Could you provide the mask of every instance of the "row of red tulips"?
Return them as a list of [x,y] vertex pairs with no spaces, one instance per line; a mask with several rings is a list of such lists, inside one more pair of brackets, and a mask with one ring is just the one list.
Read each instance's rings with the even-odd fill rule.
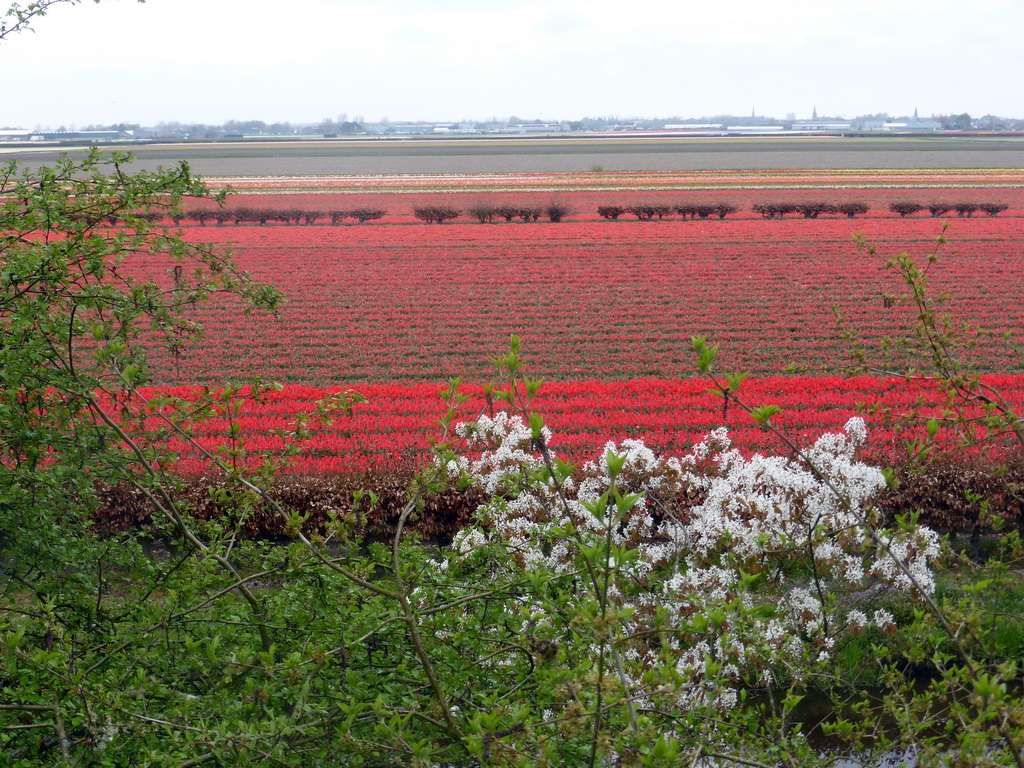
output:
[[[441,436],[438,421],[444,410],[437,385],[391,385],[317,388],[294,385],[247,400],[237,413],[223,412],[203,423],[196,432],[196,442],[209,451],[231,444],[232,424],[236,425],[235,441],[244,447],[244,462],[253,465],[267,457],[280,456],[291,440],[274,431],[289,429],[299,414],[312,412],[315,403],[344,391],[359,393],[351,407],[335,411],[332,423],[315,424],[287,469],[300,474],[353,473],[388,468],[406,468],[425,461],[431,441]],[[783,445],[736,405],[723,410],[723,401],[708,392],[708,380],[644,380],[617,382],[578,382],[545,384],[534,404],[554,433],[552,447],[558,454],[579,462],[599,455],[608,440],[641,439],[655,451],[679,455],[720,425],[729,428],[738,447],[745,451],[780,451]],[[808,444],[826,431],[839,429],[853,415],[863,413],[870,427],[869,454],[886,459],[901,454],[903,441],[923,435],[923,426],[911,427],[871,410],[878,403],[896,412],[916,412],[927,416],[939,413],[942,400],[936,386],[893,378],[857,377],[852,379],[796,376],[747,379],[740,393],[751,405],[775,404],[783,408],[773,422],[797,442]],[[1024,376],[987,376],[984,382],[999,389],[1014,408],[1024,408]],[[209,461],[185,442],[171,443],[181,471],[195,473],[209,469]],[[496,408],[478,386],[462,388],[470,397],[460,410],[466,420]],[[143,391],[146,396],[166,392],[190,400],[199,396],[200,389],[182,387]],[[161,420],[151,416],[146,426],[161,427]],[[945,441],[950,435],[943,429],[938,438]],[[972,408],[970,415],[981,415],[981,408]]]

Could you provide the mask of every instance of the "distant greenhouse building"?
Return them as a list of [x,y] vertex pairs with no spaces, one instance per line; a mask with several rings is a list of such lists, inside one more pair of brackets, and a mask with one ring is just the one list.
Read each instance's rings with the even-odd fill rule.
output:
[[79,141],[106,142],[122,140],[133,138],[131,133],[125,131],[111,130],[56,131],[44,131],[31,131],[33,137],[37,136],[46,141]]
[[823,118],[825,119],[799,120],[792,123],[791,129],[795,131],[824,132],[844,132],[852,130],[853,126],[852,122]]
[[823,117],[819,118],[815,107],[812,112],[812,117],[809,119],[792,121],[791,130],[803,132],[846,132],[852,130],[853,126],[852,122],[836,118]]
[[944,130],[942,124],[935,120],[929,119],[921,119],[916,108],[912,117],[880,121],[865,121],[861,126],[861,130],[867,131],[932,132]]
[[907,120],[882,123],[881,131],[886,131],[929,132],[943,130],[943,126],[938,122],[934,120],[911,119]]

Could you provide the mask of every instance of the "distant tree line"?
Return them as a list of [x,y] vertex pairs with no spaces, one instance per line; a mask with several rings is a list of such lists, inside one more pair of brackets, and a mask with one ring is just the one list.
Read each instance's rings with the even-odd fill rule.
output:
[[835,203],[821,201],[797,202],[796,203],[782,202],[756,203],[752,205],[752,210],[767,219],[783,218],[786,214],[797,213],[801,214],[804,218],[815,219],[824,214],[841,214],[853,219],[859,214],[867,213],[870,209],[868,204],[858,201]]
[[497,218],[509,222],[517,218],[524,222],[536,222],[543,216],[547,217],[549,221],[556,223],[561,221],[573,212],[569,205],[559,202],[551,202],[542,206],[533,204],[517,203],[501,203],[493,205],[486,203],[478,203],[469,208],[469,215],[476,219],[481,223],[490,223]]
[[945,202],[936,202],[924,204],[912,201],[897,201],[889,204],[889,210],[903,217],[909,216],[921,211],[926,210],[934,217],[942,216],[954,210],[959,217],[972,217],[976,211],[981,211],[990,216],[995,216],[1008,208],[1008,204],[987,202],[982,203],[962,202],[951,203]]
[[598,207],[597,212],[602,218],[614,220],[627,213],[637,217],[641,220],[652,220],[656,218],[660,220],[675,213],[683,217],[707,219],[713,216],[723,220],[729,213],[737,212],[738,208],[734,205],[725,203],[711,204],[677,204],[671,205],[660,203],[635,203],[628,205],[607,205]]
[[[389,213],[385,208],[363,207],[348,209],[276,208],[244,206],[217,207],[193,207],[169,214],[176,225],[188,219],[205,227],[209,221],[218,224],[255,224],[263,226],[275,222],[291,225],[312,225],[323,221],[337,226],[349,220],[360,223],[381,219]],[[465,211],[451,205],[430,205],[414,206],[413,215],[421,221],[441,224],[467,215],[481,223],[508,222],[538,222],[543,218],[555,223],[563,221],[575,211],[567,204],[556,201],[541,205],[530,203],[494,203],[478,202]],[[597,206],[596,214],[609,221],[628,215],[643,221],[661,220],[676,215],[686,219],[723,219],[741,209],[730,203],[686,203],[635,202],[626,204],[608,204]],[[808,220],[824,215],[840,215],[851,218],[868,213],[870,206],[862,201],[831,202],[818,200],[798,202],[760,202],[752,204],[750,210],[766,219],[781,219],[789,215],[799,215]],[[903,200],[890,203],[887,209],[903,218],[925,210],[936,218],[954,212],[960,217],[972,217],[977,211],[993,217],[1008,209],[1008,204],[991,202],[920,202]],[[135,212],[128,216],[153,222],[165,217],[165,212]],[[114,227],[123,219],[112,213],[105,219]]]
[[179,215],[171,215],[176,225],[184,219],[190,219],[205,227],[207,221],[215,221],[219,226],[229,222],[237,225],[254,223],[262,225],[275,221],[287,224],[300,224],[311,225],[319,221],[328,221],[333,225],[339,225],[347,219],[352,219],[360,223],[380,219],[387,215],[387,209],[367,207],[350,209],[332,209],[328,210],[297,208],[280,209],[260,207],[243,207],[203,208],[192,208],[181,211]]

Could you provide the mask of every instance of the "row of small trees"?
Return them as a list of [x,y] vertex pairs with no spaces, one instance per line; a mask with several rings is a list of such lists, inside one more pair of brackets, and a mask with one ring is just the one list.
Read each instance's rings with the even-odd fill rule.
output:
[[[169,214],[176,225],[189,218],[205,227],[206,222],[265,225],[271,222],[312,225],[320,221],[327,221],[336,226],[350,219],[360,223],[381,219],[389,213],[386,209],[369,207],[342,209],[271,208],[238,206],[219,208],[191,208]],[[740,209],[731,203],[698,204],[635,203],[627,205],[602,205],[597,208],[598,215],[607,220],[616,220],[627,214],[646,221],[663,219],[674,215],[694,219],[724,218]],[[464,212],[481,223],[521,221],[536,222],[543,218],[559,223],[574,212],[566,203],[551,202],[544,205],[517,203],[476,203]],[[834,203],[823,201],[769,202],[752,204],[751,210],[767,219],[780,219],[791,214],[798,214],[809,219],[815,219],[824,214],[843,215],[850,218],[867,213],[871,206],[861,201]],[[889,204],[888,209],[903,218],[925,210],[935,218],[954,212],[960,217],[971,217],[979,211],[994,217],[1009,207],[1004,203],[982,202],[933,202],[897,201]],[[463,216],[464,210],[448,205],[414,206],[413,213],[417,219],[430,223],[443,223]],[[152,222],[164,218],[165,212],[139,212],[131,214],[134,218]],[[114,213],[106,217],[109,225],[116,226],[123,218]]]
[[913,201],[897,201],[889,204],[889,210],[904,217],[926,210],[934,217],[942,216],[954,210],[959,217],[972,217],[975,212],[980,211],[990,216],[995,216],[1008,208],[1008,204],[987,202],[978,203],[966,202],[949,203],[945,202],[935,202],[924,204]]
[[[598,215],[607,220],[616,220],[627,213],[641,220],[663,219],[674,214],[693,219],[724,218],[740,209],[731,203],[694,204],[635,203],[628,205],[602,205],[597,208]],[[751,210],[767,219],[778,219],[790,214],[799,214],[808,219],[815,219],[824,214],[843,215],[850,218],[865,214],[871,209],[864,201],[850,201],[835,203],[824,201],[806,201],[802,202],[770,202],[752,204]],[[500,205],[476,204],[468,213],[482,223],[488,223],[500,218],[509,222],[517,218],[523,221],[538,221],[543,215],[553,222],[560,222],[573,211],[562,203],[551,203],[546,206],[518,205],[506,204]],[[955,211],[959,217],[970,217],[979,210],[992,217],[1009,208],[1005,203],[940,202],[924,203],[901,201],[889,204],[889,210],[903,217],[924,210],[936,217]],[[457,218],[463,213],[459,209],[449,206],[430,206],[414,208],[415,217],[425,221],[439,223]]]
[[339,225],[347,219],[352,219],[362,223],[382,218],[387,215],[387,209],[377,208],[334,209],[330,210],[290,208],[285,209],[242,207],[227,207],[223,208],[191,208],[171,217],[177,225],[184,219],[192,219],[204,227],[207,221],[213,221],[220,225],[229,222],[237,225],[245,223],[257,223],[264,226],[269,222],[276,221],[287,224],[305,224],[310,225],[322,220],[329,221],[333,225]]
[[[817,218],[823,214],[842,214],[852,219],[871,210],[868,204],[858,201],[835,203],[820,201],[791,203],[785,202],[759,203],[752,205],[753,211],[768,219],[782,218],[787,214],[799,213],[805,218]],[[1008,204],[987,202],[940,202],[922,203],[911,201],[897,201],[889,204],[889,210],[903,217],[926,210],[935,218],[953,211],[960,217],[971,217],[976,211],[981,211],[990,216],[995,216],[1008,208]]]
[[737,212],[738,208],[731,204],[721,203],[710,205],[679,204],[673,205],[649,203],[641,203],[627,206],[613,205],[599,206],[597,212],[602,218],[614,220],[627,213],[633,215],[642,220],[662,219],[675,213],[684,217],[706,219],[713,216],[723,220],[729,213]]
[[[545,216],[549,221],[557,223],[573,212],[572,207],[560,202],[551,202],[545,205],[536,205],[517,203],[504,203],[493,205],[481,202],[473,205],[468,211],[468,215],[476,219],[481,223],[489,223],[502,219],[507,222],[519,219],[524,222],[536,222]],[[440,223],[457,218],[463,214],[462,210],[451,206],[418,206],[414,208],[414,217],[427,222]]]
[[840,203],[833,203],[820,201],[794,203],[782,202],[759,203],[752,205],[752,210],[767,219],[776,219],[792,213],[800,213],[804,218],[815,219],[824,214],[842,214],[849,218],[854,218],[859,214],[866,214],[870,209],[870,205],[860,201],[852,201]]
[[[840,214],[852,218],[868,212],[871,208],[867,203],[856,201],[837,203],[821,201],[795,202],[781,202],[757,203],[751,206],[753,211],[768,219],[783,218],[785,215],[799,213],[805,218],[815,219],[824,214]],[[903,217],[926,210],[935,218],[953,211],[960,217],[971,217],[976,211],[981,211],[990,216],[995,216],[1009,207],[1004,203],[980,202],[941,202],[921,203],[913,201],[897,201],[889,204],[889,210]]]

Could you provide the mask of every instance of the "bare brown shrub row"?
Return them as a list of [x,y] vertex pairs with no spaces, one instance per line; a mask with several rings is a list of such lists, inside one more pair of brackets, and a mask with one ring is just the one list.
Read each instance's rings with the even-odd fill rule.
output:
[[[333,225],[338,225],[349,219],[363,223],[383,218],[389,212],[381,208],[332,209],[328,210],[291,208],[283,209],[239,206],[219,208],[191,208],[171,217],[177,225],[187,218],[205,227],[209,220],[221,225],[226,223],[266,225],[271,222],[312,225],[319,221],[328,221]],[[735,204],[665,203],[641,202],[621,205],[602,205],[597,208],[598,216],[608,220],[616,220],[627,213],[643,221],[660,220],[673,215],[694,219],[723,218],[740,210]],[[479,202],[470,207],[466,213],[481,223],[491,223],[498,220],[536,222],[545,217],[552,222],[560,222],[574,212],[566,203],[553,202],[543,205],[520,203],[491,203]],[[753,203],[751,210],[766,219],[779,219],[794,213],[813,220],[824,214],[843,215],[852,219],[871,210],[868,204],[860,201],[834,202],[814,200],[801,202],[773,202]],[[993,217],[1008,209],[1008,204],[989,202],[934,202],[896,201],[889,204],[888,210],[903,218],[926,210],[935,218],[954,212],[960,217],[971,217],[979,211]],[[429,223],[442,223],[459,218],[465,212],[453,206],[432,205],[414,207],[414,217]],[[163,219],[162,212],[139,212],[131,214],[135,218],[153,222]],[[106,218],[111,227],[118,225],[123,219],[113,214]]]
[[345,219],[353,219],[361,223],[382,218],[388,213],[385,209],[375,208],[336,209],[326,210],[292,208],[280,209],[257,207],[227,207],[223,208],[194,208],[184,211],[181,216],[172,217],[177,225],[184,219],[192,219],[204,227],[207,221],[215,221],[219,226],[229,222],[236,225],[247,223],[255,223],[262,225],[275,221],[287,224],[313,224],[320,220],[329,221],[333,225],[341,224]]
[[980,203],[964,202],[934,202],[925,204],[913,201],[895,201],[889,205],[889,210],[903,217],[926,210],[935,218],[944,215],[954,210],[959,217],[972,217],[975,212],[980,210],[989,216],[995,216],[1009,208],[1008,204],[987,202]]
[[857,215],[867,213],[870,209],[869,204],[859,201],[851,201],[839,203],[834,203],[823,201],[810,201],[797,203],[781,202],[757,203],[752,205],[752,210],[767,219],[782,219],[786,214],[800,213],[804,218],[815,219],[824,214],[840,214],[854,219]]
[[676,204],[672,205],[657,203],[635,203],[627,206],[611,205],[599,206],[597,212],[602,218],[614,220],[627,213],[633,215],[642,220],[662,219],[675,213],[683,217],[707,219],[713,216],[723,220],[729,213],[737,212],[738,208],[734,205],[725,203],[711,204]]
[[[993,533],[1005,526],[1024,529],[1024,498],[1017,491],[1024,483],[1024,457],[1002,466],[950,457],[935,460],[922,471],[903,480],[899,488],[887,491],[879,506],[894,513],[910,510],[920,512],[920,522],[942,532],[975,536]],[[352,536],[380,540],[388,538],[406,502],[413,473],[411,468],[359,474],[320,477],[277,475],[268,493],[286,508],[307,517],[306,529],[327,536],[333,519],[341,521]],[[425,539],[445,541],[470,522],[481,499],[477,489],[452,489],[428,499],[412,525]],[[156,520],[153,507],[139,491],[122,486],[101,489],[96,525],[105,530],[146,529]],[[229,523],[241,514],[228,500],[232,496],[217,493],[222,481],[203,477],[188,479],[179,493],[200,519],[214,519]],[[279,515],[259,504],[244,516],[243,535],[255,538],[273,538],[287,535]],[[652,499],[655,513],[686,516],[686,510],[703,501],[699,491],[684,499]],[[989,500],[988,510],[982,510],[969,497],[971,492]],[[366,503],[372,491],[378,501],[374,507]],[[362,501],[355,500],[362,491]]]

